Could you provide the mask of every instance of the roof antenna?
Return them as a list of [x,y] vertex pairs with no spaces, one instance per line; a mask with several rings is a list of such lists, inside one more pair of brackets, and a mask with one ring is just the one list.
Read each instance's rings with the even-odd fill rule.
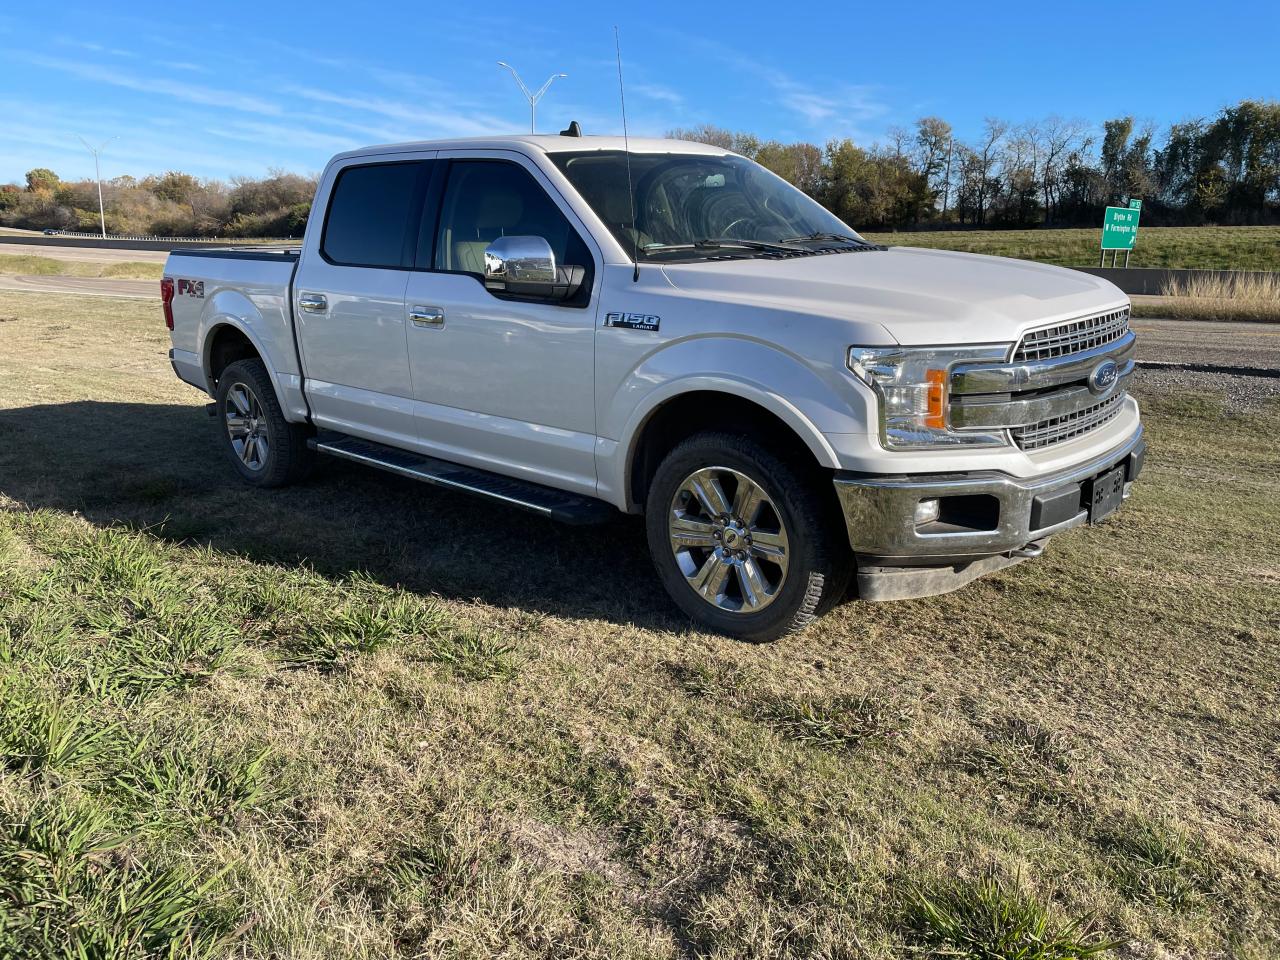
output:
[[624,151],[627,175],[633,245],[633,282],[638,282],[639,278],[638,259],[638,241],[639,233],[636,221],[636,210],[634,188],[633,186],[625,104],[625,94],[623,82],[622,60],[620,51],[619,28],[614,25],[615,44],[622,116],[624,139]]

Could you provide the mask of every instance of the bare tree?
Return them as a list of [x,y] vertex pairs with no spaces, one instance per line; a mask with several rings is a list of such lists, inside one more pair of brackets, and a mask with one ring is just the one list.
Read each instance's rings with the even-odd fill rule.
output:
[[974,177],[976,222],[980,225],[985,223],[987,209],[993,193],[997,190],[999,185],[996,176],[1000,155],[1000,149],[1010,125],[1005,121],[990,117],[984,120],[983,135],[973,149],[976,159],[976,168],[973,172]]
[[940,195],[945,197],[948,188],[949,162],[952,145],[952,128],[945,120],[930,116],[917,120],[914,148],[914,168],[923,179],[928,195],[924,206],[931,210],[936,209]]
[[1038,155],[1040,184],[1045,223],[1056,221],[1060,205],[1063,173],[1067,159],[1077,152],[1087,150],[1092,141],[1089,126],[1081,120],[1066,120],[1055,115],[1032,127]]

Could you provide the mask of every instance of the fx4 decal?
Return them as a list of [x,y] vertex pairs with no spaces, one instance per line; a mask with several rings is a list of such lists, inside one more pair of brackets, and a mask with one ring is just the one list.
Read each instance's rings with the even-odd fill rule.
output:
[[200,280],[195,280],[179,279],[177,282],[177,294],[181,296],[186,296],[196,298],[204,298],[205,294],[204,289],[204,281]]
[[617,327],[649,331],[659,331],[661,320],[660,316],[647,314],[623,312],[610,312],[605,314],[604,323],[605,327]]

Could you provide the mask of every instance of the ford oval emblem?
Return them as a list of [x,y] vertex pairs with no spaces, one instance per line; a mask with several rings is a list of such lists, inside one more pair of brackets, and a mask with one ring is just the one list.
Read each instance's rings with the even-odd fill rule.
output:
[[1117,381],[1119,374],[1119,367],[1115,361],[1108,359],[1097,365],[1090,374],[1088,380],[1088,386],[1092,392],[1099,395],[1108,391]]

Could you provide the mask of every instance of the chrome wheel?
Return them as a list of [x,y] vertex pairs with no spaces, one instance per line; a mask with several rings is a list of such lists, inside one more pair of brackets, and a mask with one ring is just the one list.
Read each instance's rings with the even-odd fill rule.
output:
[[679,486],[668,513],[668,534],[674,557],[689,586],[706,602],[728,613],[751,614],[763,609],[776,598],[786,579],[789,557],[788,536],[780,512],[759,484],[740,472],[724,467],[709,467],[690,474]]
[[242,382],[235,382],[228,391],[226,399],[225,423],[232,447],[244,466],[255,472],[263,470],[267,465],[270,446],[266,417],[260,402],[250,386]]

